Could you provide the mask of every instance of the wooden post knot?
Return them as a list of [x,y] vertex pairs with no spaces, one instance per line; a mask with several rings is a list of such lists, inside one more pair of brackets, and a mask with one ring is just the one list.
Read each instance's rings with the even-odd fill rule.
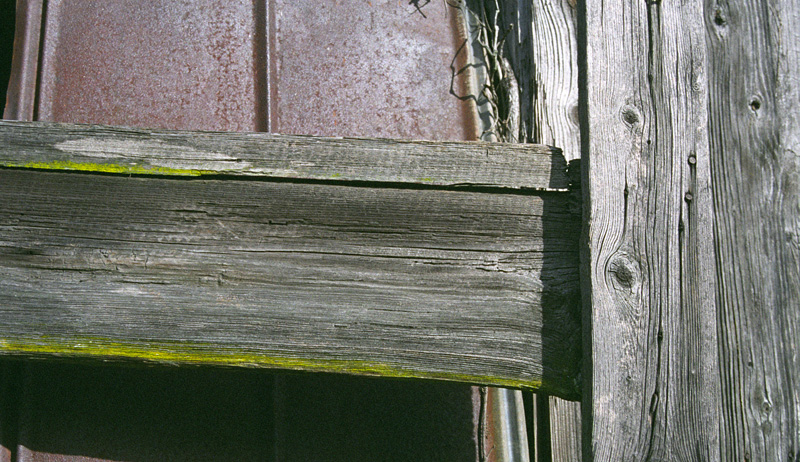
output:
[[727,25],[727,16],[723,10],[719,7],[717,7],[714,12],[713,21],[715,25],[719,27],[723,27]]
[[641,121],[641,113],[637,107],[630,105],[625,105],[621,110],[620,114],[625,124],[632,127]]
[[607,265],[607,272],[612,276],[612,280],[619,286],[625,289],[629,290],[635,286],[640,278],[640,271],[637,262],[627,254],[621,253],[610,258]]

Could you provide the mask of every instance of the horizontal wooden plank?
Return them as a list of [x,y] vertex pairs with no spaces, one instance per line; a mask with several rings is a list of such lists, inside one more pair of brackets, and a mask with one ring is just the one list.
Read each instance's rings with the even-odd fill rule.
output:
[[361,374],[436,378],[531,389],[575,399],[579,397],[580,315],[577,242],[580,224],[566,193],[488,193],[472,190],[355,187],[341,184],[91,174],[0,168],[0,353],[86,356],[336,371]]
[[566,163],[559,149],[538,145],[518,145],[476,142],[436,142],[377,139],[333,138],[255,133],[228,133],[149,130],[91,125],[79,125],[32,122],[0,121],[0,166],[121,173],[192,176],[209,175],[226,175],[325,180],[408,183],[443,186],[476,185],[524,189],[553,190],[567,189]]

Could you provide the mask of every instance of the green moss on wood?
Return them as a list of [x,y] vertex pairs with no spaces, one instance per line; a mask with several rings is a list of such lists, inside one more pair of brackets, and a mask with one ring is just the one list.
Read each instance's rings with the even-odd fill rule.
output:
[[538,390],[545,388],[540,381],[527,381],[502,377],[495,377],[437,371],[415,371],[383,363],[355,360],[314,359],[271,356],[269,352],[259,352],[229,348],[195,342],[168,342],[160,341],[144,344],[126,343],[99,338],[75,337],[70,339],[43,338],[33,339],[0,339],[0,355],[64,356],[105,359],[131,359],[154,362],[255,367],[341,373],[399,378],[437,379],[470,383],[489,384],[502,387]]
[[31,162],[23,164],[4,164],[5,167],[34,169],[47,170],[65,170],[104,173],[125,174],[148,175],[187,176],[199,176],[220,173],[213,170],[185,169],[181,169],[159,166],[126,165],[99,163],[60,161],[40,162]]

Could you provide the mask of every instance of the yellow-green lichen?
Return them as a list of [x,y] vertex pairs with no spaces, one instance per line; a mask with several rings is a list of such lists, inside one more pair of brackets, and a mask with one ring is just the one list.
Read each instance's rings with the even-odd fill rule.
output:
[[5,167],[34,169],[45,170],[65,170],[89,172],[121,174],[183,176],[199,176],[220,173],[212,170],[186,169],[182,169],[160,166],[154,166],[150,165],[144,166],[135,164],[127,165],[64,161],[39,162],[31,162],[23,164],[4,164]]
[[168,342],[126,343],[97,338],[78,337],[69,339],[44,338],[32,339],[0,339],[0,354],[47,356],[61,356],[110,359],[129,359],[156,362],[274,368],[326,372],[331,372],[400,378],[412,378],[435,379],[535,390],[544,387],[540,381],[515,379],[438,371],[427,371],[411,370],[377,362],[353,360],[295,358],[271,355],[267,352],[257,352],[216,346],[193,342]]

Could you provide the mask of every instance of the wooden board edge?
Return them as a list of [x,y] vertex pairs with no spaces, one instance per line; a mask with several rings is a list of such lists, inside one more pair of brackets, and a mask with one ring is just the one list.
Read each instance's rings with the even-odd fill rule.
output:
[[504,143],[415,141],[378,138],[340,138],[260,133],[237,133],[155,130],[107,126],[36,122],[0,121],[0,167],[132,175],[149,175],[191,177],[221,175],[237,177],[331,181],[352,181],[376,183],[402,183],[426,186],[471,186],[543,191],[566,191],[569,186],[566,161],[560,149],[542,145],[517,145]]
[[183,365],[221,366],[319,372],[391,378],[440,380],[542,392],[575,400],[580,398],[567,384],[549,383],[543,380],[455,373],[446,371],[422,371],[376,361],[304,358],[273,354],[265,351],[248,351],[242,348],[186,342],[149,341],[146,346],[129,342],[123,342],[100,338],[76,338],[70,340],[42,338],[35,339],[23,338],[0,338],[0,357],[16,357],[49,359],[64,358],[76,360],[112,361]]

